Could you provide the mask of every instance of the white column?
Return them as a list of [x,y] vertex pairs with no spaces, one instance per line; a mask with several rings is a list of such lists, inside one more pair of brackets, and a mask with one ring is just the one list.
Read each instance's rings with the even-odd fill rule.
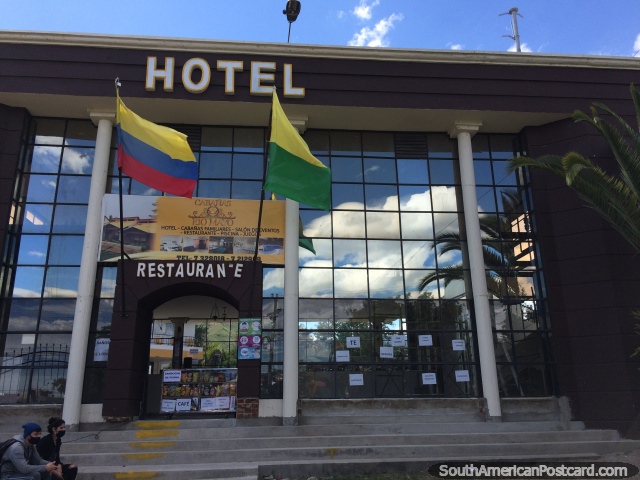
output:
[[478,211],[473,161],[471,137],[479,130],[481,123],[475,122],[456,122],[450,132],[451,138],[457,138],[461,180],[470,270],[476,319],[477,339],[483,391],[487,404],[489,419],[501,421],[501,408],[499,394],[490,311],[486,280],[486,276]]
[[283,370],[283,425],[297,425],[298,377],[298,318],[299,306],[298,302],[299,290],[299,203],[286,198],[285,235],[284,301],[284,347]]
[[98,126],[84,239],[79,276],[77,295],[66,382],[66,388],[63,409],[63,416],[68,426],[78,425],[79,421],[89,333],[100,242],[100,235],[102,223],[102,201],[106,188],[113,123],[115,119],[115,113],[91,112],[91,118]]

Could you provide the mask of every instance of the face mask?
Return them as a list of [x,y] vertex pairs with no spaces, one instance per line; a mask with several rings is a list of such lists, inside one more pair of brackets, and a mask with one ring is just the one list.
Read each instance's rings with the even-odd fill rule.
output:
[[39,443],[40,439],[40,437],[31,437],[29,441],[29,443],[33,445],[37,445]]
[[60,438],[64,436],[65,434],[65,430],[59,430],[56,435],[57,435],[58,438]]

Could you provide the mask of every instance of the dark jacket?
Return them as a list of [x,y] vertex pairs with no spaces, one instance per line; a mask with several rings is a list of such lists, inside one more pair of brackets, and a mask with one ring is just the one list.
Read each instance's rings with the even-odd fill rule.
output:
[[60,455],[61,440],[59,437],[54,445],[53,434],[49,434],[41,438],[36,447],[41,458],[50,462],[54,461],[61,464]]

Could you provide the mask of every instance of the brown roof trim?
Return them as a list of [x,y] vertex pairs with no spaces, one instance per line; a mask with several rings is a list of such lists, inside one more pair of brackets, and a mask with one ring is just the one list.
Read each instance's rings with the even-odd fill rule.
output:
[[276,43],[242,42],[177,38],[71,33],[19,31],[0,31],[0,43],[36,44],[123,49],[131,49],[227,53],[303,57],[316,57],[351,60],[406,61],[425,63],[439,63],[538,66],[590,68],[640,69],[640,58],[628,57],[610,57],[604,56],[501,52],[378,48],[288,44]]

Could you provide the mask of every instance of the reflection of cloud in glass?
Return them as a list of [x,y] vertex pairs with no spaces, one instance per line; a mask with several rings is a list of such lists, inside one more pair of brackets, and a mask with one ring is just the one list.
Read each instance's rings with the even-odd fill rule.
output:
[[[411,212],[402,214],[402,225],[404,236],[415,241],[402,242],[402,255],[399,241],[386,240],[368,240],[366,253],[364,243],[356,240],[333,240],[333,253],[335,265],[348,268],[334,270],[334,298],[360,297],[388,297],[403,294],[401,271],[366,270],[366,268],[398,269],[405,268],[435,268],[435,257],[431,238],[435,227],[436,232],[458,230],[457,213],[443,213],[458,211],[455,187],[435,186],[400,198],[400,212]],[[310,221],[304,230],[305,235],[312,238],[326,233],[333,217],[334,237],[365,238],[362,212],[364,205],[358,202],[346,202],[337,207],[341,209],[350,209],[355,211],[334,210]],[[391,196],[380,200],[382,212],[368,212],[366,237],[372,239],[398,238],[397,232],[400,227],[397,212],[398,196]],[[301,269],[300,286],[305,285],[305,292],[300,292],[301,296],[326,296],[332,287],[330,278],[325,270]],[[299,250],[303,266],[331,267],[331,246],[329,242],[318,243],[318,258],[309,252]],[[420,296],[417,287],[425,273],[424,270],[405,271],[405,289],[414,298]],[[280,270],[275,270],[265,276],[265,290],[282,285],[284,272]],[[460,252],[452,251],[438,256],[439,265],[460,263]],[[442,298],[444,291],[440,292],[434,282],[425,289],[435,298]]]
[[35,256],[40,258],[45,256],[45,253],[38,251],[29,251],[28,254],[30,256]]
[[25,298],[39,298],[40,296],[39,292],[35,292],[35,291],[23,288],[18,287],[14,287],[13,291],[13,295],[14,297]]
[[82,153],[72,148],[66,147],[64,155],[64,163],[65,171],[69,173],[81,174],[85,173],[89,173],[90,159],[89,155],[86,153]]

